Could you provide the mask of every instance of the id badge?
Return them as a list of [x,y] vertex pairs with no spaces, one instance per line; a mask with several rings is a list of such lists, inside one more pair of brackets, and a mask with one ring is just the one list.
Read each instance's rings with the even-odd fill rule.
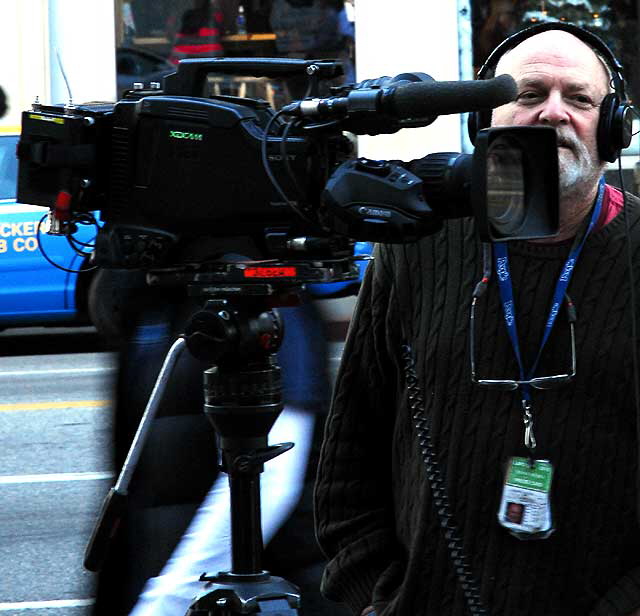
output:
[[547,460],[536,460],[532,463],[529,459],[522,457],[511,457],[508,463],[505,480],[498,515],[498,522],[519,539],[545,539],[554,531],[550,500],[550,493],[553,471],[551,463]]

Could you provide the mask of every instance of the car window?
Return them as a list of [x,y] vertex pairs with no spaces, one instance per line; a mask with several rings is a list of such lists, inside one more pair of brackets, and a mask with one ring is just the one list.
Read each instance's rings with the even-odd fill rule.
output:
[[17,171],[16,146],[18,138],[17,136],[10,136],[2,135],[0,138],[0,199],[15,199],[16,195]]

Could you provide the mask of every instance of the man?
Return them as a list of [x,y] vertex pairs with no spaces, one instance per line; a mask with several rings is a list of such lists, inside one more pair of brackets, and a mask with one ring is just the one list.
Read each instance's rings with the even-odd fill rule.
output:
[[[355,615],[400,616],[461,616],[469,612],[459,573],[471,598],[495,616],[640,615],[640,535],[637,522],[637,452],[626,242],[621,193],[599,181],[605,166],[599,154],[598,123],[602,101],[609,92],[609,72],[590,46],[560,26],[528,37],[501,57],[495,73],[511,73],[518,85],[518,99],[493,111],[492,125],[548,125],[558,130],[561,199],[560,232],[552,241],[511,242],[506,250],[493,246],[495,262],[476,238],[473,219],[448,220],[443,230],[414,244],[379,246],[362,288],[345,348],[326,431],[316,487],[316,517],[319,542],[329,559],[321,587],[327,597],[347,604]],[[441,487],[424,465],[424,421],[416,428],[413,417],[421,406],[428,421],[433,454],[444,479]],[[534,502],[536,523],[521,529],[505,520],[507,502]],[[633,248],[637,251],[640,201],[626,196]],[[470,565],[465,571],[458,547],[451,543],[454,526]],[[561,307],[554,315],[552,298],[559,293]],[[470,328],[469,305],[473,296],[474,318]],[[472,336],[473,364],[468,356]],[[454,520],[447,519],[446,500]]]
[[[552,29],[526,40],[499,61],[496,74],[508,73],[516,78],[519,89],[518,100],[494,110],[492,122],[493,126],[510,125],[549,125],[556,128],[559,143],[558,154],[560,170],[561,209],[560,234],[553,241],[558,242],[574,236],[580,223],[594,203],[600,177],[604,169],[604,162],[599,160],[596,142],[600,103],[609,91],[609,75],[604,64],[585,44],[566,32]],[[574,48],[576,53],[583,52],[584,58],[572,55]]]

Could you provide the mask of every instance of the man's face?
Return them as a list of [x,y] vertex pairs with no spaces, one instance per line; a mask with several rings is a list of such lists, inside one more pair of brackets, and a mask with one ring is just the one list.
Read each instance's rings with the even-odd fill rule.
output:
[[521,525],[524,511],[523,504],[510,502],[507,506],[506,517],[510,522]]
[[542,125],[555,127],[558,137],[558,154],[560,170],[560,191],[565,196],[595,185],[604,168],[604,164],[599,158],[597,150],[597,127],[602,99],[608,92],[609,77],[602,63],[587,45],[567,32],[552,30],[528,38],[500,59],[495,74],[510,73],[518,85],[518,99],[494,110],[492,117],[492,126],[519,125]]

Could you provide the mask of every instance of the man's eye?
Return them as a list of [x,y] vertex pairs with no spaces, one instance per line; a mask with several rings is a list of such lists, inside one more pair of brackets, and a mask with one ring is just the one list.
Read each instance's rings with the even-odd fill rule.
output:
[[533,91],[527,91],[519,93],[517,100],[526,103],[536,102],[541,98],[541,94]]
[[582,94],[576,94],[571,97],[571,100],[576,104],[582,107],[588,107],[593,106],[593,100],[589,96]]

